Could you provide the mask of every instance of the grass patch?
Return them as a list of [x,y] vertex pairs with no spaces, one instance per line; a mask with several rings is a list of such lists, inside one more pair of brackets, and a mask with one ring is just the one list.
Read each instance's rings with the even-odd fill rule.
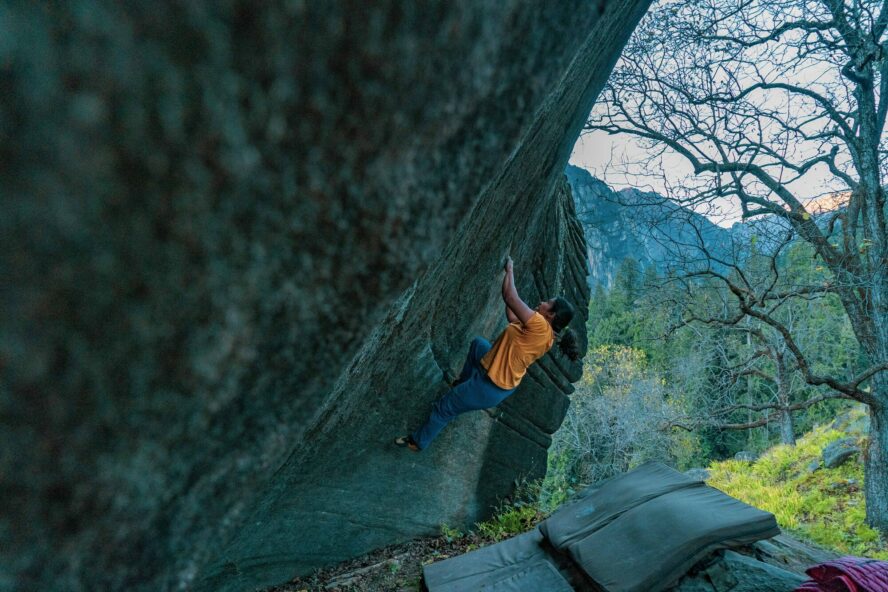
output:
[[476,524],[470,531],[464,533],[445,524],[440,525],[441,535],[448,542],[463,540],[473,549],[498,542],[529,531],[551,514],[544,510],[540,501],[541,481],[517,483],[515,491],[510,499],[501,502],[490,519]]
[[529,504],[519,507],[509,507],[501,511],[489,520],[476,525],[477,531],[480,536],[493,542],[497,542],[528,531],[534,527],[546,517],[537,507]]
[[[844,432],[820,425],[798,440],[796,446],[779,445],[772,448],[753,463],[734,460],[711,463],[709,484],[749,504],[774,514],[781,528],[796,536],[833,549],[840,553],[888,560],[888,549],[885,541],[878,532],[865,524],[864,471],[861,459],[857,458],[833,469],[821,468],[813,472],[809,466],[821,459],[822,449],[831,442],[846,437],[856,438],[861,448],[865,447],[865,435],[859,432]],[[851,411],[851,420],[864,414],[862,407]]]

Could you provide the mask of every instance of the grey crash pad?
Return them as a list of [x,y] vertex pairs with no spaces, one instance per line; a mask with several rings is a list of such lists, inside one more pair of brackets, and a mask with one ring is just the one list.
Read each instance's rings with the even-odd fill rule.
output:
[[426,585],[431,592],[474,592],[480,590],[491,592],[519,592],[532,590],[560,592],[572,592],[572,588],[560,574],[541,544],[543,537],[537,528],[497,544],[480,549],[464,555],[425,566],[424,577]]
[[701,484],[696,484],[651,499],[625,512],[599,529],[568,545],[567,552],[588,576],[609,592],[657,592],[671,586],[696,563],[715,549],[745,545],[780,533],[773,515],[745,504],[711,487]]
[[693,479],[660,463],[648,462],[628,473],[621,474],[597,484],[581,492],[578,500],[563,506],[539,526],[542,533],[555,547],[561,549],[603,527],[627,511],[654,498],[676,490],[701,485],[702,481]]
[[584,491],[577,501],[564,506],[534,530],[504,542],[461,556],[427,566],[423,571],[429,592],[468,592],[472,590],[505,591],[574,590],[563,575],[581,570],[589,579],[583,589],[595,589],[607,592],[657,592],[675,584],[693,565],[715,549],[743,545],[780,534],[774,517],[659,463],[648,463],[633,471],[603,482]]

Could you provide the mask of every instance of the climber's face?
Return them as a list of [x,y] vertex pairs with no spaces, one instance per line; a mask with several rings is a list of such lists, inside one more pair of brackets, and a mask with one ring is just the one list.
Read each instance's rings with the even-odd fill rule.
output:
[[535,310],[543,316],[548,319],[555,315],[551,312],[554,304],[554,299],[546,301],[541,301],[538,305]]

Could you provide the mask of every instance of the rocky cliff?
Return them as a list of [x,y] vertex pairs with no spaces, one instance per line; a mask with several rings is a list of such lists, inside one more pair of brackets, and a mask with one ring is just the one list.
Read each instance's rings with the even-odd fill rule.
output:
[[622,261],[627,258],[634,258],[643,268],[652,267],[661,273],[684,266],[692,266],[704,258],[697,245],[702,244],[714,254],[725,260],[732,259],[732,230],[718,226],[701,214],[679,206],[658,194],[631,189],[615,191],[604,182],[579,167],[569,165],[564,169],[572,189],[578,213],[587,241],[588,259],[591,272],[589,278],[590,285],[610,286]]
[[[659,273],[679,272],[706,264],[706,256],[699,246],[704,245],[706,250],[717,259],[709,262],[715,270],[726,271],[728,262],[742,265],[752,253],[773,254],[783,244],[790,230],[787,222],[775,216],[767,215],[735,222],[729,227],[718,226],[706,216],[676,203],[660,195],[631,188],[615,191],[603,181],[592,176],[588,171],[569,164],[565,170],[574,198],[578,216],[587,242],[587,257],[590,269],[589,281],[591,288],[599,284],[609,288],[622,261],[627,258],[635,259],[644,268],[653,267]],[[843,207],[842,195],[831,195],[811,203],[815,221],[824,228],[829,224],[835,209]]]
[[441,373],[456,370],[474,333],[493,336],[504,321],[498,295],[502,258],[512,252],[521,294],[530,301],[562,292],[584,309],[582,243],[561,171],[592,102],[648,2],[413,2],[151,3],[75,0],[60,4],[15,3],[0,10],[0,179],[0,272],[0,419],[5,445],[0,460],[0,589],[237,590],[268,584],[367,549],[484,516],[517,476],[540,474],[549,434],[559,425],[578,366],[550,353],[503,408],[459,419],[430,450],[416,457],[390,447],[389,440],[420,420],[443,388]]

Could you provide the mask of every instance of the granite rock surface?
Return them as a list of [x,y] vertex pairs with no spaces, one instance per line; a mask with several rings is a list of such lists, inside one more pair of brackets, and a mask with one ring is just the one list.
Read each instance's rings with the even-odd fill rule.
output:
[[669,588],[669,592],[792,592],[807,579],[805,569],[819,563],[836,559],[836,554],[809,545],[786,535],[781,534],[770,539],[760,541],[738,550],[718,550],[700,562],[673,586]]
[[239,590],[268,584],[372,548],[484,517],[518,477],[541,474],[549,435],[558,427],[580,367],[552,353],[538,364],[518,393],[497,411],[460,418],[426,454],[413,458],[389,447],[391,438],[422,419],[442,389],[441,374],[458,369],[472,335],[494,336],[504,322],[498,291],[503,257],[514,256],[519,291],[529,302],[561,293],[586,308],[584,247],[562,171],[586,115],[647,2],[395,2],[121,2],[74,0],[59,4],[13,3],[0,9],[0,208],[0,271],[7,280],[0,291],[0,422],[5,441],[0,461],[0,588],[76,590]]
[[825,468],[831,469],[839,466],[861,452],[860,448],[857,444],[857,438],[848,438],[840,439],[832,442],[823,448],[822,453],[823,464]]

